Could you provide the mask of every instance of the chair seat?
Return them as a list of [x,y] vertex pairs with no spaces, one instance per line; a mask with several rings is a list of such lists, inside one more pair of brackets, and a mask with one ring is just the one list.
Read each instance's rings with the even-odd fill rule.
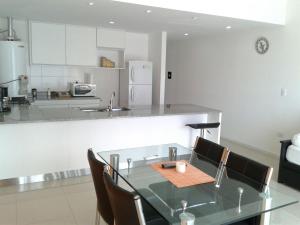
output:
[[[147,223],[153,221],[159,220],[162,219],[161,215],[148,203],[142,198],[141,197],[142,206],[145,219]],[[155,197],[153,195],[149,190],[145,189],[139,189],[138,193],[143,193],[143,197],[147,198],[149,200],[150,198],[152,202],[155,201]]]
[[232,225],[250,225],[250,224],[244,221],[240,221],[242,222],[233,223],[235,224],[229,224]]

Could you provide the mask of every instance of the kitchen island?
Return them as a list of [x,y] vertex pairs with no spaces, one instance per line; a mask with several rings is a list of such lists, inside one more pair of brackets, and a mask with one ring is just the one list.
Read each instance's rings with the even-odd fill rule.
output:
[[[96,152],[118,149],[169,143],[177,143],[187,147],[193,146],[196,136],[199,135],[199,130],[193,130],[184,125],[188,123],[215,122],[221,122],[222,113],[218,110],[194,105],[166,105],[133,107],[130,111],[108,112],[84,112],[78,107],[38,106],[15,106],[10,113],[0,113],[1,154],[0,163],[1,167],[0,174],[0,180],[4,179],[45,174],[51,174],[55,177],[66,176],[70,174],[77,174],[84,169],[88,168],[88,162],[86,157],[87,149],[92,147]],[[219,143],[220,137],[220,128],[211,130],[211,134],[206,134],[208,139]]]

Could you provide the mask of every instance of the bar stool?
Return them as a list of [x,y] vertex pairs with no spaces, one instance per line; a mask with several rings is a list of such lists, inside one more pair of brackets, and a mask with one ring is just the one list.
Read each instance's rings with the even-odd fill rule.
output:
[[204,138],[205,130],[210,134],[212,133],[208,130],[206,129],[213,128],[218,128],[220,126],[220,122],[215,122],[217,123],[204,123],[190,124],[186,124],[186,126],[188,126],[194,129],[200,129],[200,137]]

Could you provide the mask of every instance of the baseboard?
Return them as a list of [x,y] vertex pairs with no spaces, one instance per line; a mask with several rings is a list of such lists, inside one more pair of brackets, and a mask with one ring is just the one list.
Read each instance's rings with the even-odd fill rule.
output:
[[8,186],[13,185],[18,185],[29,184],[39,182],[47,182],[57,180],[62,180],[64,179],[77,177],[90,175],[91,174],[90,169],[81,169],[77,170],[73,170],[58,172],[44,174],[28,176],[13,178],[6,179],[0,180],[0,187]]
[[278,152],[278,154],[267,151],[259,148],[255,147],[254,146],[239,142],[240,141],[233,140],[229,138],[223,137],[221,137],[221,141],[223,138],[223,140],[231,142],[234,144],[240,145],[241,146],[252,150],[261,153],[259,154],[263,154],[274,158],[278,158],[280,156]]

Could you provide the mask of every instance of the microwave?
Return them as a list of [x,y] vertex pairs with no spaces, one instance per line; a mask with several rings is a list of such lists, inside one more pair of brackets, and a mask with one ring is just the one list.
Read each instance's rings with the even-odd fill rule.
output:
[[95,84],[77,83],[71,83],[71,87],[70,89],[71,95],[76,97],[83,96],[87,96],[92,97],[96,96],[96,86]]

